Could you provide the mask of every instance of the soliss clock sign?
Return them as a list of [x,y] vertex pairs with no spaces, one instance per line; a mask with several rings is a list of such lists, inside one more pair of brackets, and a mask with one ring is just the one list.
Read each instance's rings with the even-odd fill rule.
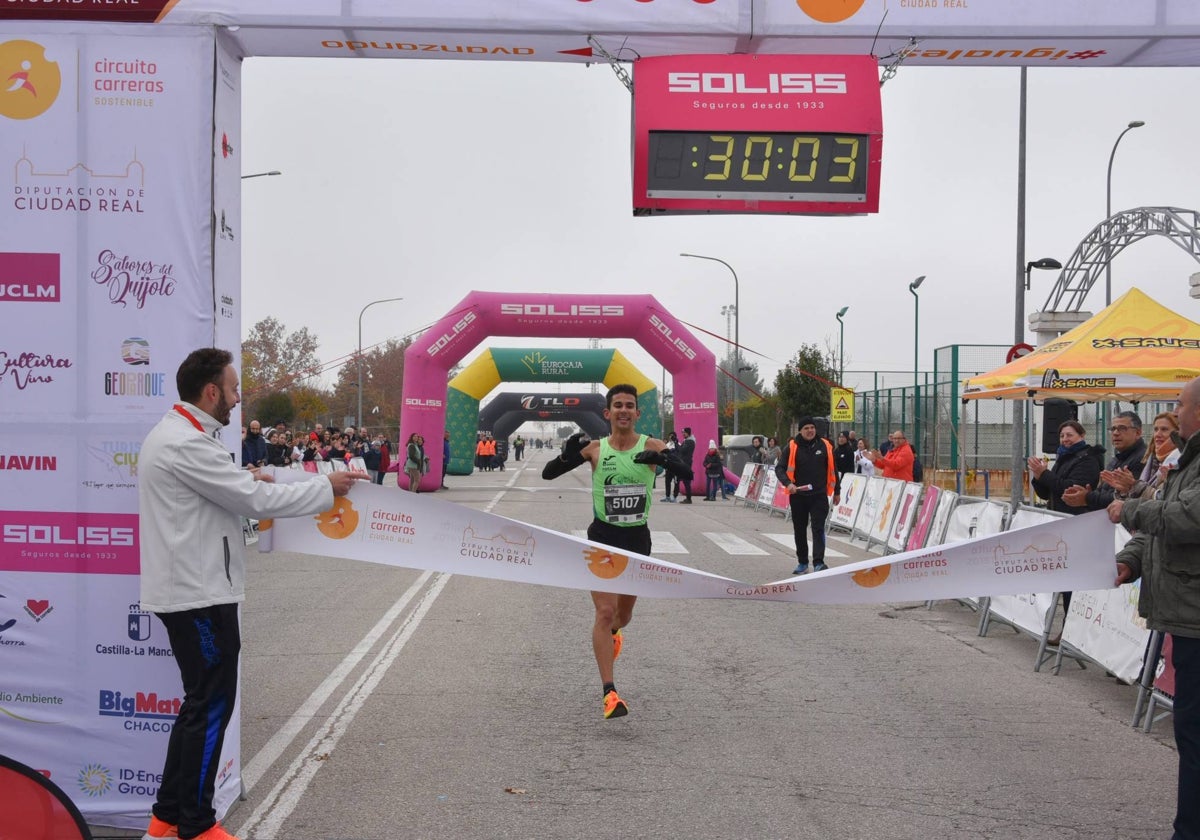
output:
[[692,213],[853,214],[878,213],[882,134],[882,117],[877,64],[871,56],[708,55],[641,59],[634,64],[634,215],[658,215]]

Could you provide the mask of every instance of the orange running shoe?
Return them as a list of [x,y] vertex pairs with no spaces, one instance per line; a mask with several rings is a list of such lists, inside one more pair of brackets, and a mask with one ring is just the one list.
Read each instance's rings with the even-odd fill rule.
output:
[[628,708],[626,704],[619,696],[615,690],[611,690],[605,695],[604,702],[604,715],[605,719],[624,716],[628,714]]
[[614,635],[613,633],[613,640],[614,644],[613,657],[614,663],[620,654],[623,646],[623,637],[622,632],[619,628]]
[[146,831],[143,836],[142,840],[161,840],[161,838],[178,838],[178,829],[176,825],[168,823],[152,815],[150,823]]
[[201,834],[196,836],[193,840],[238,840],[238,838],[226,831],[219,822]]

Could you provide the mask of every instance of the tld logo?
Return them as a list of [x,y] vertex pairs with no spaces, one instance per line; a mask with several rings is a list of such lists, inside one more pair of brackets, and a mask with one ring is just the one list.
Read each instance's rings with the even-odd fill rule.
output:
[[575,407],[580,405],[580,399],[575,397],[568,397],[562,398],[550,396],[526,395],[521,397],[520,404],[525,410],[538,410],[544,408],[552,408]]
[[0,302],[59,302],[61,298],[60,269],[60,255],[55,253],[24,253],[0,252]]

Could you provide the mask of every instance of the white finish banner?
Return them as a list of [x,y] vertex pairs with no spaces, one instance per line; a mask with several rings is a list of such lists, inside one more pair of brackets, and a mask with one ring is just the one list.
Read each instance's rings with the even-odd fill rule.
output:
[[647,556],[623,553],[592,541],[438,500],[431,495],[404,493],[374,485],[360,484],[330,509],[315,517],[277,520],[259,526],[273,532],[273,549],[518,582],[664,598],[721,598],[819,603],[867,603],[948,598],[984,594],[1010,594],[1049,589],[1097,589],[1112,583],[1113,527],[1102,512],[937,548],[892,555],[886,563],[873,559],[756,586]]
[[[1075,591],[1064,624],[1062,637],[1064,641],[1104,667],[1126,683],[1135,682],[1141,670],[1150,633],[1145,621],[1138,613],[1137,606],[1140,595],[1141,580],[1115,588],[1107,588],[1096,591]],[[1119,551],[1130,538],[1129,532],[1118,525],[1115,535],[1115,551]]]

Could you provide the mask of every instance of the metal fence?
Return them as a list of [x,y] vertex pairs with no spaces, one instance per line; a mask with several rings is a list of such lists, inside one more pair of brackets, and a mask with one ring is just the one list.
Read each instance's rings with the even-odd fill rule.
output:
[[[1009,345],[952,345],[935,349],[933,372],[920,371],[914,382],[914,371],[848,371],[845,376],[846,386],[856,391],[854,429],[876,448],[894,428],[904,430],[926,470],[964,472],[999,471],[1006,475],[1012,466],[1012,428],[1014,421],[1014,400],[962,400],[962,380],[990,371],[1004,364]],[[1105,411],[1099,404],[1085,403],[1077,407],[1079,422],[1085,427],[1087,440],[1111,449],[1108,431],[1102,427],[1117,410],[1135,410],[1143,421],[1144,436],[1148,441],[1153,417],[1161,411],[1174,409],[1174,402],[1151,402],[1138,405],[1123,404]],[[1032,411],[1032,452],[1042,452],[1042,407],[1034,404]]]

